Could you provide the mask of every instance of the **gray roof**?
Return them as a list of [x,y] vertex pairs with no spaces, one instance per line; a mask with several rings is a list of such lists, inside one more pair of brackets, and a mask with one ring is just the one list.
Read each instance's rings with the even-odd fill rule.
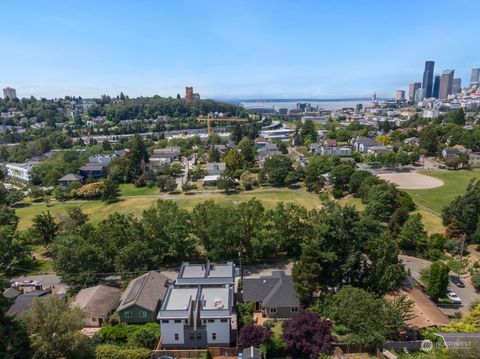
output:
[[152,312],[156,310],[158,303],[164,299],[167,289],[166,285],[168,278],[162,274],[155,271],[150,271],[137,278],[134,279],[130,282],[123,295],[121,303],[117,311],[123,310],[133,305],[136,305]]
[[13,304],[9,308],[6,315],[13,315],[20,316],[27,312],[32,304],[35,298],[44,299],[48,298],[49,291],[41,290],[34,290],[27,293],[17,296]]
[[245,278],[243,284],[243,297],[244,301],[262,302],[263,306],[270,307],[292,307],[299,306],[300,304],[295,291],[292,278],[291,276],[287,276],[283,271],[274,271],[270,277],[250,278]]
[[190,285],[205,284],[217,284],[221,285],[234,283],[234,266],[233,262],[219,263],[213,263],[207,262],[207,264],[200,264],[184,262],[181,267],[176,283],[185,285],[192,284]]
[[83,178],[83,176],[75,174],[72,174],[70,173],[59,179],[58,181],[63,181],[68,182],[81,181]]
[[73,304],[79,306],[87,312],[87,314],[100,317],[106,317],[116,301],[119,299],[121,293],[120,289],[103,285],[99,285],[97,286],[91,287],[83,289],[75,296]]
[[259,349],[254,347],[255,346],[253,346],[243,349],[242,354],[243,352],[243,359],[262,359],[261,353]]
[[80,168],[81,171],[100,171],[105,168],[107,168],[107,166],[103,164],[99,163],[87,163],[87,164],[81,167]]
[[378,143],[372,139],[368,137],[358,137],[356,140],[356,141],[358,145],[362,144],[368,146],[374,146],[378,145]]
[[15,298],[21,294],[21,292],[16,289],[12,287],[9,288],[8,288],[3,292],[3,296],[8,299]]

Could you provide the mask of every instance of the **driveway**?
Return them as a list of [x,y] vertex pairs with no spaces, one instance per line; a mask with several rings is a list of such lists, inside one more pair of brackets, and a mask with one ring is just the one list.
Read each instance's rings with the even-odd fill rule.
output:
[[55,274],[46,274],[42,275],[35,275],[23,276],[12,278],[15,281],[22,282],[20,281],[31,280],[36,281],[42,283],[43,289],[52,288],[52,293],[57,294],[65,294],[68,288],[69,288],[67,284],[61,282],[61,280],[59,276]]
[[[465,284],[465,288],[460,288],[455,285],[450,281],[449,284],[448,289],[454,292],[461,298],[462,302],[462,306],[458,308],[440,308],[443,313],[447,315],[452,315],[456,312],[461,311],[459,312],[465,313],[469,310],[470,306],[475,300],[480,299],[480,295],[474,289],[471,284],[470,278],[461,278]],[[423,284],[420,279],[420,270],[429,266],[432,262],[414,257],[403,255],[398,256],[402,261],[407,269],[410,269],[411,274],[414,279]],[[450,275],[456,275],[456,274],[450,271]]]

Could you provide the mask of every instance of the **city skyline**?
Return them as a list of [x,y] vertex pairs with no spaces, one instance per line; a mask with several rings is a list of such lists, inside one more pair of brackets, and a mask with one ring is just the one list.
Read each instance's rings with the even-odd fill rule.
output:
[[312,1],[255,2],[249,1],[236,5],[213,1],[203,4],[190,1],[156,3],[145,1],[133,3],[108,1],[99,5],[89,1],[68,5],[55,1],[44,3],[30,1],[19,3],[10,2],[4,5],[5,12],[23,15],[5,17],[0,33],[3,43],[0,61],[0,88],[16,88],[18,97],[62,97],[67,96],[97,97],[103,94],[116,95],[122,91],[129,96],[175,96],[183,93],[185,86],[192,86],[205,98],[243,99],[248,98],[356,98],[370,96],[374,90],[379,97],[394,97],[396,89],[408,91],[410,82],[421,82],[425,61],[435,60],[435,71],[430,76],[441,75],[445,69],[453,69],[464,85],[469,83],[472,68],[480,68],[480,56],[473,45],[476,39],[476,14],[480,8],[477,2],[461,0],[456,6],[466,9],[461,17],[443,17],[439,15],[450,12],[451,2],[425,1],[416,5],[414,10],[406,4],[384,4],[371,1],[318,4]]

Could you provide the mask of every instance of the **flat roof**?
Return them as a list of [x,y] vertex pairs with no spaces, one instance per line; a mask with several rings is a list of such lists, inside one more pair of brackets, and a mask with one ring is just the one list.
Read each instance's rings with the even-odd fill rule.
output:
[[162,310],[187,310],[191,302],[192,297],[194,300],[197,296],[198,288],[174,287],[171,290],[170,295],[166,304],[165,308]]
[[212,266],[210,270],[209,277],[213,277],[217,278],[218,277],[227,278],[232,276],[232,266],[231,262],[230,264],[225,263],[223,264],[212,264]]
[[229,309],[230,289],[226,287],[203,287],[201,290],[201,297],[203,300],[202,309],[209,310],[222,310]]

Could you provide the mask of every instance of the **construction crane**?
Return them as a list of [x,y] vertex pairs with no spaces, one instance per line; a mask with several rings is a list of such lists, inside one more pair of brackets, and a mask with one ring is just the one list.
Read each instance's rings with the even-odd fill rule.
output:
[[247,122],[248,120],[243,118],[231,117],[213,117],[210,115],[206,117],[202,116],[197,117],[198,122],[207,122],[207,131],[209,134],[212,133],[212,127],[211,123],[214,122]]

